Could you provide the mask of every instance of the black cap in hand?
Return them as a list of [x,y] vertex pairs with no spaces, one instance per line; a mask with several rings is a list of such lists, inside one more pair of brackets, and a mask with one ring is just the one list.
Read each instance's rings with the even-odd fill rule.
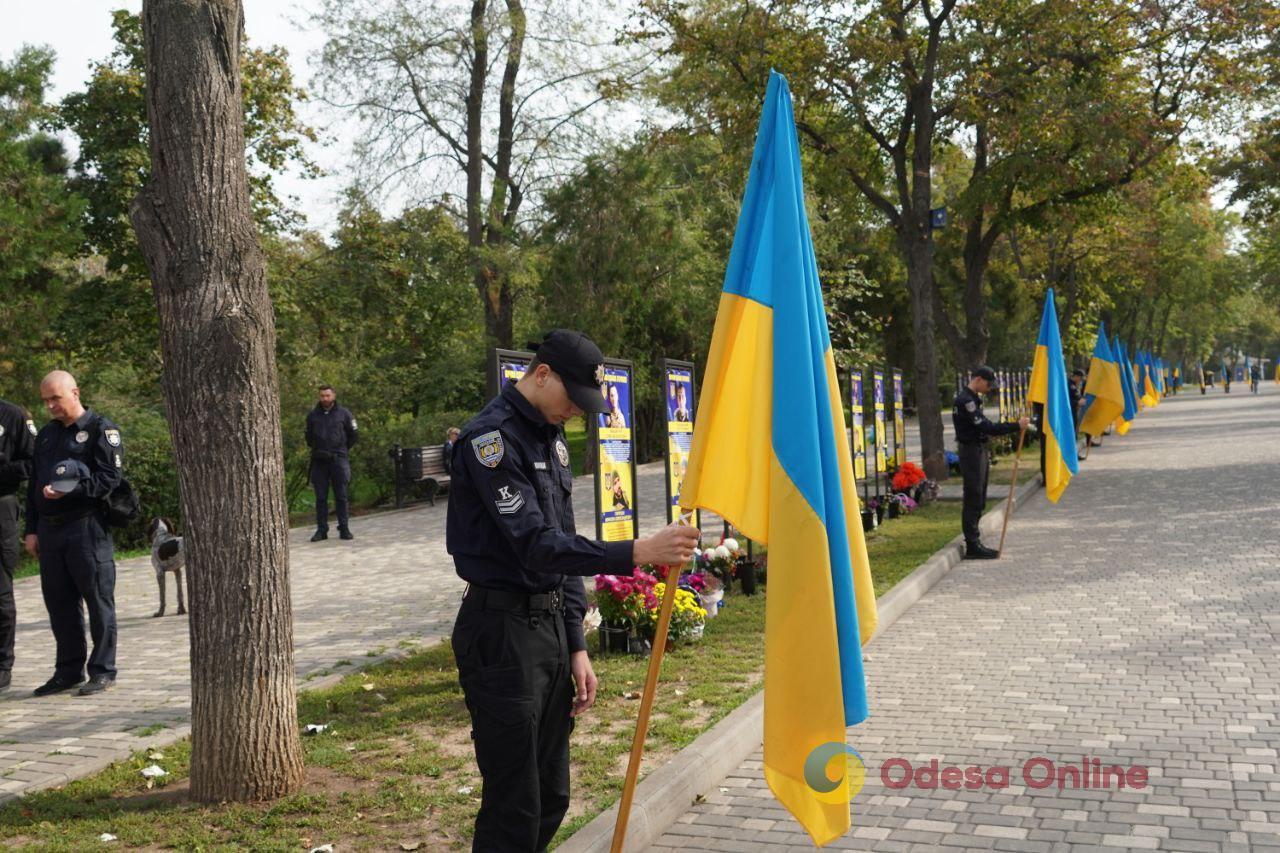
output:
[[48,485],[52,490],[64,494],[70,494],[84,481],[90,479],[91,473],[87,466],[81,461],[68,459],[58,463],[54,466],[52,479]]

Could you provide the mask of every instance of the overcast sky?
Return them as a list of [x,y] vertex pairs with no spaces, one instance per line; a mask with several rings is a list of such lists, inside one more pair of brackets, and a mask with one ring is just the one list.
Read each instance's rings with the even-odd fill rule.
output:
[[[55,99],[84,86],[91,64],[105,58],[113,48],[110,23],[112,9],[125,8],[138,13],[142,0],[48,0],[44,2],[4,2],[4,22],[0,29],[0,54],[7,62],[22,44],[48,45],[58,53],[51,97]],[[297,84],[307,87],[311,76],[307,63],[308,55],[322,47],[323,35],[293,23],[305,20],[309,9],[319,6],[317,0],[245,0],[246,30],[251,42],[259,46],[278,44],[287,48]],[[327,143],[309,148],[310,156],[329,174],[318,180],[303,180],[291,175],[280,176],[278,186],[283,193],[298,196],[311,226],[327,231],[334,221],[337,195],[350,176],[342,170],[351,141],[340,128],[329,132]],[[321,129],[334,120],[319,104],[309,103],[303,109],[303,120]]]

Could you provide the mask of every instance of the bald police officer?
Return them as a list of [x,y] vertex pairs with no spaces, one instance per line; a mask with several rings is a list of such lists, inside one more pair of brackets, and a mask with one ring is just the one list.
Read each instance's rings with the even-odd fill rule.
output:
[[990,437],[1014,433],[1027,426],[1030,421],[1025,416],[1014,422],[995,423],[987,419],[983,412],[982,396],[997,389],[995,371],[983,365],[974,371],[971,380],[956,396],[953,407],[953,419],[963,480],[962,524],[966,545],[965,559],[995,559],[999,553],[981,544],[979,524],[987,499],[987,484],[990,462],[987,444]]
[[36,428],[26,411],[14,404],[0,399],[0,692],[9,688],[14,660],[14,646],[16,626],[16,610],[13,593],[13,575],[18,563],[20,552],[19,507],[18,490],[31,474]]
[[602,392],[604,377],[603,357],[597,346],[582,333],[558,330],[547,333],[524,377],[508,385],[463,430],[454,448],[447,527],[447,546],[467,587],[453,630],[452,644],[470,717],[477,763],[485,784],[472,842],[475,851],[543,851],[569,808],[569,739],[574,717],[593,705],[597,683],[587,654],[583,631],[586,599],[581,577],[604,573],[630,573],[636,564],[682,564],[690,558],[700,536],[695,528],[670,526],[651,537],[621,542],[595,541],[576,535],[571,499],[572,473],[562,427],[566,420],[586,413],[607,414],[612,408]]
[[[122,481],[124,448],[121,433],[113,423],[83,406],[74,378],[63,370],[47,374],[41,385],[41,396],[52,420],[38,431],[35,443],[34,470],[28,484],[25,529],[25,548],[40,561],[41,587],[56,645],[56,664],[52,679],[34,691],[38,697],[61,692],[82,684],[87,663],[89,682],[79,689],[80,696],[101,692],[114,684],[117,631],[114,601],[115,568],[113,539],[106,522],[106,499]],[[88,612],[92,654],[86,647],[82,602]]]

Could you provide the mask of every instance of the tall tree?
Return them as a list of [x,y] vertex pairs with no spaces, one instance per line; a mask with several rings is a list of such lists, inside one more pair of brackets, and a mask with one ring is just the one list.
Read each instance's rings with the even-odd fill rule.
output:
[[246,165],[241,64],[243,13],[240,0],[144,0],[143,12],[151,173],[131,212],[140,247],[150,270],[159,315],[164,389],[185,516],[190,573],[192,682],[192,797],[203,801],[272,799],[292,792],[302,784],[302,760],[297,721],[283,464],[273,313],[254,216]]
[[787,73],[796,100],[797,128],[806,143],[838,169],[892,229],[906,268],[905,288],[910,298],[914,364],[912,378],[920,425],[924,468],[935,479],[947,477],[935,335],[935,295],[931,280],[935,246],[930,214],[934,203],[933,164],[939,131],[958,106],[951,81],[957,76],[959,44],[967,32],[956,14],[957,0],[889,0],[861,6],[799,0],[766,3],[708,0],[693,7],[678,0],[647,0],[643,35],[665,39],[665,50],[678,61],[662,91],[666,101],[699,120],[741,127],[759,99],[770,66]]
[[[42,132],[40,127],[53,118],[54,108],[45,99],[54,56],[48,49],[28,47],[19,50],[10,61],[0,61],[0,202],[0,341],[0,392],[15,400],[24,399],[21,389],[35,389],[41,374],[53,366],[50,359],[64,355],[66,340],[57,332],[65,294],[77,278],[72,262],[80,239],[78,227],[84,199],[69,191],[66,178],[67,160],[60,143]],[[50,318],[47,323],[30,323],[34,315]]]
[[512,345],[517,287],[511,271],[521,263],[517,256],[521,222],[546,186],[569,169],[594,133],[587,116],[606,99],[601,89],[622,67],[604,55],[609,48],[588,30],[596,15],[579,3],[543,3],[442,0],[327,0],[313,20],[329,35],[322,54],[322,90],[332,103],[351,109],[367,129],[358,153],[371,180],[381,187],[393,182],[447,204],[460,193],[471,260],[473,284],[480,301],[488,340],[502,346]]

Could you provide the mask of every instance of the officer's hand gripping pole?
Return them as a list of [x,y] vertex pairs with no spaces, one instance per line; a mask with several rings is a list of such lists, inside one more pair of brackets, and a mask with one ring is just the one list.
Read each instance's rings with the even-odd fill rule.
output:
[[[666,644],[681,569],[681,565],[665,566],[665,589],[654,637],[646,679],[640,698],[641,702],[619,809],[611,846],[611,853],[622,853],[625,841],[630,811],[632,804],[658,678]],[[681,513],[678,522],[681,526],[689,526],[692,516],[692,509]]]
[[1019,464],[1025,438],[1027,427],[1021,427],[1018,440],[1014,464],[1012,469],[1010,489],[1004,517],[999,546],[997,550],[997,558],[1001,557],[1011,514],[1013,510],[1013,502],[1017,481]]

